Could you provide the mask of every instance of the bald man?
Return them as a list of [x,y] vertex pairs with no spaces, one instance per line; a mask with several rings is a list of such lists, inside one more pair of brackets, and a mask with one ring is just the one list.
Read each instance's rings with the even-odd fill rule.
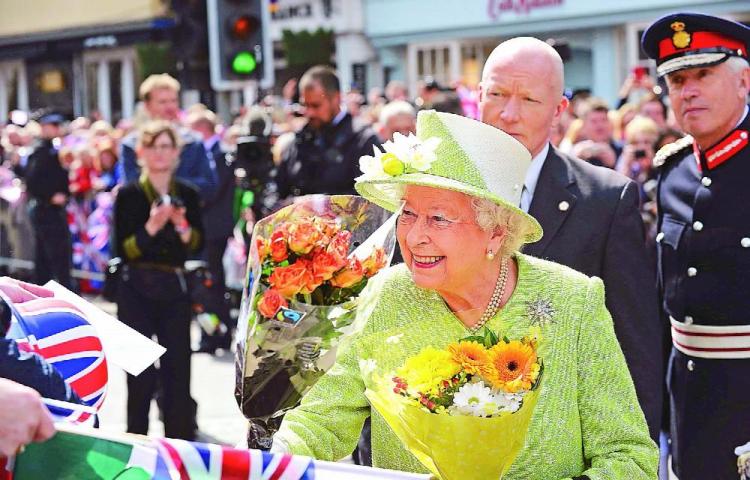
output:
[[[658,314],[655,273],[646,253],[644,229],[639,210],[639,195],[637,185],[625,177],[609,169],[594,166],[560,152],[550,144],[552,128],[569,105],[563,94],[564,78],[563,63],[556,50],[536,38],[520,37],[500,43],[490,55],[483,70],[479,105],[481,120],[510,134],[526,146],[533,158],[524,183],[520,207],[535,217],[544,228],[544,236],[539,242],[526,246],[525,253],[566,265],[588,275],[602,278],[605,284],[607,306],[612,315],[617,336],[628,364],[652,438],[658,439],[662,410],[664,367],[662,332]],[[595,336],[598,332],[580,332]]]

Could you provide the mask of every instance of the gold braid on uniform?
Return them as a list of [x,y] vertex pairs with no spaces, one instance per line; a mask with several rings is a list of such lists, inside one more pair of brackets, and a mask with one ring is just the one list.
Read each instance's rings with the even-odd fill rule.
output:
[[674,142],[665,145],[658,150],[653,159],[653,166],[657,168],[662,166],[672,157],[681,152],[688,147],[692,147],[693,142],[693,138],[690,134]]

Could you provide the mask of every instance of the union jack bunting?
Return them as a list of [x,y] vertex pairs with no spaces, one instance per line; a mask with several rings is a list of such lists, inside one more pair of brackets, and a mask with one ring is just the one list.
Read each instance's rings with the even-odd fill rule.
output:
[[156,441],[160,456],[165,462],[170,476],[156,477],[172,480],[192,480],[201,479],[234,480],[312,480],[316,477],[313,459],[287,454],[277,454],[256,450],[240,450],[216,445],[172,439],[160,439]]

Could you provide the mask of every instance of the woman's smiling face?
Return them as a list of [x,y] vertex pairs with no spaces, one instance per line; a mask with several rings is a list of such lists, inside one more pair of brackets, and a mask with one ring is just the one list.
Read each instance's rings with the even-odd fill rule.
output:
[[481,229],[476,222],[476,216],[471,197],[462,193],[438,188],[408,185],[404,196],[405,206],[397,224],[397,237],[405,264],[411,272],[414,281],[420,287],[439,291],[455,291],[468,284],[473,276],[488,264],[485,257],[492,234]]

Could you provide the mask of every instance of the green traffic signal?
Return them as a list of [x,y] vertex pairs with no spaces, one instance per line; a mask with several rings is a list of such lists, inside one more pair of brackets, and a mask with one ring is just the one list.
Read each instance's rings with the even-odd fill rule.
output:
[[246,51],[242,51],[234,55],[231,63],[232,71],[236,74],[245,75],[253,73],[258,65],[254,55],[250,52]]

